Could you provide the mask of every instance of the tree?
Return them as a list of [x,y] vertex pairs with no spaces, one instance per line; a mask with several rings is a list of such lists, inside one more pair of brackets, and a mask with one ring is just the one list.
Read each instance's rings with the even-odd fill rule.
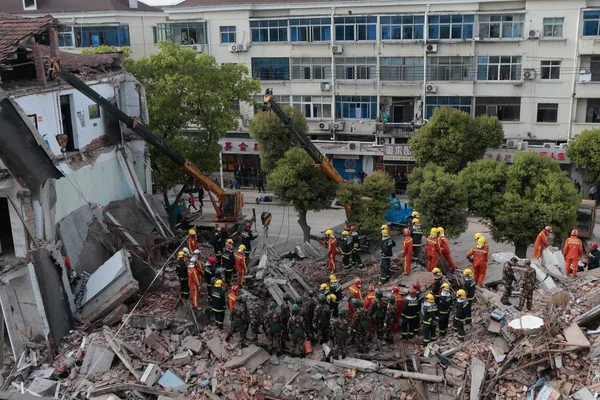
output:
[[507,177],[508,165],[504,163],[489,159],[484,159],[475,162],[471,162],[460,172],[459,177],[468,192],[468,199],[467,206],[470,213],[482,217],[489,219],[493,218],[496,208],[502,201],[501,195],[505,188]]
[[117,53],[122,53],[124,60],[130,59],[132,52],[131,48],[127,47],[120,47],[101,45],[93,48],[87,48],[82,50],[82,54],[94,54]]
[[394,190],[394,183],[386,173],[379,171],[371,174],[366,177],[363,184],[359,185],[352,183],[347,183],[340,187],[338,191],[338,198],[342,203],[350,206],[350,211],[347,217],[348,223],[359,227],[361,233],[365,234],[371,239],[377,239],[380,235],[380,227],[385,221],[385,214],[390,206],[389,199],[391,194]]
[[419,166],[424,166],[430,163],[435,163],[445,168],[448,173],[457,173],[470,162],[480,159],[488,148],[500,147],[504,137],[501,123],[494,117],[481,116],[474,119],[468,114],[450,107],[437,107],[428,123],[422,126],[410,141],[411,152]]
[[[259,151],[262,170],[267,173],[274,169],[277,163],[283,156],[286,151],[295,144],[290,139],[290,134],[279,118],[271,111],[259,112],[250,122],[249,130],[251,137],[259,143]],[[293,118],[295,122],[303,132],[308,132],[308,128],[306,120],[301,111],[294,107],[288,106],[283,106],[284,111]]]
[[582,132],[570,143],[567,149],[567,156],[575,163],[586,168],[586,180],[589,182],[597,182],[600,178],[600,129],[590,129]]
[[[148,110],[151,117],[149,128],[159,137],[202,170],[215,170],[219,167],[218,155],[220,151],[218,140],[234,129],[238,127],[239,112],[232,108],[232,104],[240,101],[251,102],[253,93],[260,89],[259,83],[247,76],[247,70],[243,65],[225,64],[219,65],[213,57],[206,54],[198,54],[191,49],[182,47],[170,42],[160,42],[160,53],[136,60],[127,60],[126,67],[140,82],[146,89]],[[154,168],[153,179],[164,195],[166,204],[168,204],[167,191],[177,183],[183,181],[183,173],[172,161],[156,149],[152,148],[150,154]],[[182,138],[181,131],[192,129],[192,134]]]
[[423,168],[415,168],[409,176],[409,185],[407,189],[407,195],[413,208],[419,211],[421,215],[421,224],[428,229],[441,226],[445,228],[445,233],[450,237],[457,237],[467,229],[467,190],[462,181],[455,175],[448,173],[441,167],[434,164],[430,164]]
[[276,166],[267,177],[268,183],[274,194],[281,203],[293,206],[298,216],[298,222],[303,232],[304,241],[310,241],[310,233],[311,229],[307,222],[307,211],[318,211],[328,208],[335,197],[337,185],[326,178],[312,160],[302,149],[296,147],[287,151],[282,159],[278,161]]

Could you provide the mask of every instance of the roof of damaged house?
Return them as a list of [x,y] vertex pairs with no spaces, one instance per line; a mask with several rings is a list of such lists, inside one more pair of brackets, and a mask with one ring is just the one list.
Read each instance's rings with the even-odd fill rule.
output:
[[[61,68],[77,75],[84,75],[89,76],[114,71],[120,71],[122,63],[122,53],[118,52],[99,54],[81,54],[59,51],[59,56]],[[44,57],[50,57],[50,47],[46,46],[40,46],[40,48]]]
[[47,16],[36,18],[24,18],[3,13],[0,13],[0,64],[10,55],[16,52],[17,48],[22,45],[24,41],[34,35],[46,32],[54,20],[51,16]]
[[135,8],[129,6],[129,0],[37,0],[37,8],[34,10],[24,10],[23,4],[23,0],[2,0],[0,3],[0,12],[15,14],[41,14],[52,13],[95,12],[127,11],[136,12],[162,12],[162,10],[138,1],[138,6]]

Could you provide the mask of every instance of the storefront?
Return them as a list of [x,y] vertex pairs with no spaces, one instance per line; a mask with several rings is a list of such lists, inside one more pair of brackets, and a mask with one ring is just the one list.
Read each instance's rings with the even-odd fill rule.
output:
[[[567,172],[571,176],[571,160],[567,157],[565,149],[560,149],[536,148],[529,147],[527,151],[536,153],[542,157],[550,158],[554,160],[558,163],[562,170]],[[506,163],[512,163],[514,159],[515,154],[521,150],[514,149],[491,149],[486,152],[485,157],[491,159],[498,161],[502,161]]]
[[416,165],[408,144],[387,144],[383,146],[383,156],[379,156],[376,160],[375,169],[377,170],[386,171],[391,177],[402,176],[407,176]]
[[220,142],[222,149],[222,163],[224,172],[233,172],[238,165],[242,165],[247,168],[253,168],[257,170],[260,168],[260,161],[258,147],[258,143],[251,139],[223,138]]

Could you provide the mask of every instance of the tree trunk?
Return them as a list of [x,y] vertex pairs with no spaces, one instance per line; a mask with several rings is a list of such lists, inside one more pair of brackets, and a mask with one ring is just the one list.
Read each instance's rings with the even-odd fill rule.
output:
[[303,232],[303,238],[304,242],[310,242],[310,235],[311,227],[308,225],[306,217],[307,215],[307,211],[298,211],[297,214],[299,218],[298,219],[298,223],[300,226]]
[[517,257],[522,258],[526,258],[526,254],[528,246],[526,243],[515,243],[515,253]]

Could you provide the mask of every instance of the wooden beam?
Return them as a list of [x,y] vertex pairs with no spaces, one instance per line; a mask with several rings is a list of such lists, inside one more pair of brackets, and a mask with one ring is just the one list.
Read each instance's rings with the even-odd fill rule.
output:
[[420,381],[438,383],[443,383],[443,378],[442,376],[419,373],[389,369],[381,369],[378,373],[391,377],[395,379],[415,379]]

